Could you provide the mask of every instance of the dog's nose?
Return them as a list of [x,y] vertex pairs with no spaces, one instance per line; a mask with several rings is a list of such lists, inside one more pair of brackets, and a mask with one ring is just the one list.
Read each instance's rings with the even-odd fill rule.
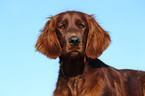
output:
[[80,42],[80,39],[78,37],[74,36],[75,37],[70,37],[69,40],[70,45],[73,46],[78,46]]

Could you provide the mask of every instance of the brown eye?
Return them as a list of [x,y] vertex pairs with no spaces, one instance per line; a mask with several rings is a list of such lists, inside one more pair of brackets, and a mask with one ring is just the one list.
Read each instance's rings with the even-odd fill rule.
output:
[[79,29],[82,29],[86,27],[82,24],[80,24],[78,25]]
[[60,24],[59,29],[64,30],[65,29],[65,25],[61,25]]

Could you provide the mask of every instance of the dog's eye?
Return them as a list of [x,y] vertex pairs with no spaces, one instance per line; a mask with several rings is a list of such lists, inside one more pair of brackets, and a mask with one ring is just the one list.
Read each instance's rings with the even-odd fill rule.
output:
[[82,24],[80,24],[78,25],[79,29],[82,29],[86,27]]
[[60,24],[59,29],[64,30],[65,29],[65,25],[61,25]]

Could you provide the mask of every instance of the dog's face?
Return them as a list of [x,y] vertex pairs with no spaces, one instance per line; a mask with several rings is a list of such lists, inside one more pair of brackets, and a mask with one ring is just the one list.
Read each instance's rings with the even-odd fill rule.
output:
[[36,44],[36,49],[40,52],[46,55],[50,58],[56,58],[56,57],[64,55],[64,56],[68,55],[74,57],[79,55],[88,56],[86,57],[96,58],[101,55],[103,51],[107,48],[110,43],[110,37],[108,33],[102,29],[92,16],[84,13],[73,11],[66,11],[68,12],[61,13],[51,18],[46,24],[43,30],[42,29],[42,33],[39,37]]
[[56,31],[58,38],[59,39],[62,50],[62,54],[65,55],[76,56],[80,54],[83,55],[85,54],[85,47],[86,41],[88,30],[88,26],[87,21],[84,15],[84,14],[73,13],[69,12],[71,13],[67,13],[61,14],[59,15],[56,20],[57,20],[56,23]]

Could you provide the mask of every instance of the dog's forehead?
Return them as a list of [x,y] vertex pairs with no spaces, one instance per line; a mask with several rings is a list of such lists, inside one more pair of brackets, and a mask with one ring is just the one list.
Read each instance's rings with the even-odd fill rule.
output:
[[56,17],[58,22],[66,20],[82,20],[80,21],[86,20],[84,13],[78,12],[70,12],[72,11],[68,12],[61,13],[53,17]]

